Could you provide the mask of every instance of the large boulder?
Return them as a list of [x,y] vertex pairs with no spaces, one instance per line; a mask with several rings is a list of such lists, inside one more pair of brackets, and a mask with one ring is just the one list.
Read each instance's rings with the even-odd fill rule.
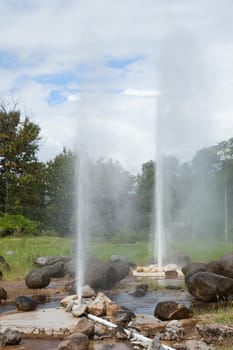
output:
[[209,272],[197,272],[190,277],[186,282],[189,291],[192,295],[194,297],[198,300],[206,302],[212,302],[217,301],[222,299],[226,299],[233,296],[233,279],[213,273]]
[[203,272],[207,270],[207,264],[205,263],[192,263],[182,267],[181,271],[182,271],[185,277],[185,281],[186,285],[190,277],[196,273],[199,272],[203,271]]
[[42,270],[41,270],[34,269],[29,272],[28,273],[25,278],[25,284],[26,284],[28,288],[35,289],[44,288],[49,285],[50,281],[50,276],[47,274]]
[[173,320],[186,319],[192,317],[192,311],[185,306],[185,305],[178,303],[174,301],[162,301],[164,302],[160,302],[155,306],[154,315],[156,317],[163,321],[169,320]]
[[38,305],[38,301],[33,298],[28,296],[18,296],[15,300],[15,304],[17,308],[18,311],[24,311],[22,312],[32,311],[36,309]]
[[130,268],[127,262],[120,261],[108,262],[103,262],[93,257],[89,257],[86,264],[86,270],[85,283],[95,289],[108,289],[112,288],[115,284],[127,276]]
[[6,290],[2,287],[0,287],[0,303],[1,305],[1,300],[6,300],[7,298],[7,294]]
[[65,276],[65,272],[64,267],[65,267],[65,263],[64,261],[60,261],[50,265],[47,265],[41,270],[44,275],[45,273],[48,277],[53,278],[61,278]]

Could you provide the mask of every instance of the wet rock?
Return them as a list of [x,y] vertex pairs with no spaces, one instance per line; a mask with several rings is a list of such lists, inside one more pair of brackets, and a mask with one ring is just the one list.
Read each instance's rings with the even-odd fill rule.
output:
[[21,334],[16,328],[12,327],[2,327],[1,325],[0,330],[0,346],[12,345],[16,345],[20,343],[21,339]]
[[148,284],[138,284],[140,285],[136,285],[135,290],[131,293],[130,294],[136,297],[141,297],[145,295],[148,289]]
[[0,287],[0,302],[1,304],[1,300],[6,300],[7,298],[7,294],[6,290],[2,287]]
[[154,316],[162,320],[175,320],[184,319],[192,317],[192,313],[190,309],[188,309],[185,305],[172,301],[162,301],[164,302],[159,302],[156,306],[154,312]]
[[79,319],[76,326],[75,325],[74,332],[77,333],[81,333],[87,335],[89,339],[93,338],[94,334],[94,332],[95,326],[93,321],[89,319],[85,318],[87,317],[83,317]]
[[23,312],[31,311],[35,310],[37,308],[38,304],[37,300],[28,296],[20,296],[15,299],[15,304],[18,311],[25,311]]
[[73,304],[72,311],[72,315],[75,317],[80,317],[84,315],[85,313],[86,311],[87,313],[88,306],[84,304],[79,305],[75,304],[74,306]]
[[43,270],[39,270],[33,269],[35,270],[32,270],[26,275],[25,280],[25,284],[26,284],[28,288],[35,289],[44,288],[49,285],[50,281],[50,277],[45,273],[44,274]]
[[217,342],[222,343],[220,342],[229,340],[228,341],[232,340],[233,334],[233,327],[228,325],[218,324],[214,324],[210,325],[197,325],[196,327],[199,334],[204,340],[205,342],[209,343],[213,343]]
[[64,339],[58,346],[57,349],[60,350],[88,350],[89,346],[89,340],[87,335],[79,333],[73,333],[73,334]]
[[10,270],[10,266],[9,265],[6,261],[4,257],[0,255],[0,268],[3,270]]
[[226,299],[233,296],[233,279],[216,274],[208,272],[198,272],[190,277],[186,284],[190,293],[198,300],[206,302],[212,302],[217,301],[220,299]]
[[181,323],[177,320],[171,320],[167,325],[164,331],[160,336],[161,341],[162,340],[175,341],[179,341],[185,338],[185,330]]
[[204,342],[199,340],[189,340],[185,342],[185,349],[188,350],[211,350],[215,349],[213,347],[208,345]]

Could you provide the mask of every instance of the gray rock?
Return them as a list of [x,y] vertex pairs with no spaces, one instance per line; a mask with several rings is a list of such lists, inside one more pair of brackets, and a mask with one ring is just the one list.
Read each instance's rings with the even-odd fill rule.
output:
[[83,304],[79,305],[75,304],[74,306],[73,304],[72,311],[72,315],[75,317],[80,317],[84,315],[87,310],[88,306],[87,308],[87,305]]
[[61,278],[65,276],[64,265],[65,267],[65,263],[64,261],[60,261],[50,265],[46,265],[48,266],[43,267],[43,269],[41,270],[43,274],[45,274],[50,278]]
[[16,345],[20,343],[21,339],[21,334],[16,328],[12,327],[0,327],[0,346],[12,345]]
[[34,299],[34,298],[27,296],[18,296],[15,300],[15,304],[16,306],[18,311],[25,311],[23,312],[31,311],[35,310],[37,308],[38,304],[37,300]]
[[49,285],[50,281],[50,277],[45,273],[44,274],[43,270],[39,270],[33,269],[35,270],[32,270],[26,275],[25,280],[25,284],[26,284],[28,288],[35,289],[44,288]]
[[194,297],[198,300],[206,302],[212,302],[217,301],[221,299],[226,299],[233,296],[233,279],[219,275],[214,273],[206,272],[198,272],[191,276],[186,283],[189,291],[192,295]]

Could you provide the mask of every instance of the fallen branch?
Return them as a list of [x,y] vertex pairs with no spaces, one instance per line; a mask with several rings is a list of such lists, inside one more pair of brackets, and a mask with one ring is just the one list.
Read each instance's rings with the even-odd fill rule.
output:
[[[124,331],[127,335],[129,339],[134,339],[142,343],[144,344],[142,345],[148,346],[148,347],[152,345],[153,340],[138,333],[133,331],[130,331],[125,328],[123,328]],[[102,318],[96,316],[88,313],[86,313],[86,317],[94,321],[106,326],[110,328],[116,328],[119,327],[115,324]],[[161,350],[175,350],[175,349],[166,345],[162,344],[160,346]]]

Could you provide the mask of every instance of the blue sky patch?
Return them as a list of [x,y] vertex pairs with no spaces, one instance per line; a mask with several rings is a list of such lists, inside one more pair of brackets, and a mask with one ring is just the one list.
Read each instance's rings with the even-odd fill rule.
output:
[[115,57],[108,57],[107,59],[107,63],[106,65],[111,68],[120,69],[124,69],[131,64],[143,59],[143,56],[141,55],[134,55],[136,56],[127,57],[123,57],[119,58]]
[[78,79],[77,78],[72,72],[62,72],[64,73],[52,74],[45,74],[37,75],[34,79],[36,82],[44,84],[64,85],[65,85],[72,82],[77,82]]
[[51,90],[48,97],[47,98],[47,102],[51,105],[61,104],[65,102],[67,100],[67,96],[65,95],[63,91],[57,90]]
[[2,49],[0,49],[0,68],[7,69],[13,69],[17,68],[20,64],[20,61],[17,55],[9,51]]

